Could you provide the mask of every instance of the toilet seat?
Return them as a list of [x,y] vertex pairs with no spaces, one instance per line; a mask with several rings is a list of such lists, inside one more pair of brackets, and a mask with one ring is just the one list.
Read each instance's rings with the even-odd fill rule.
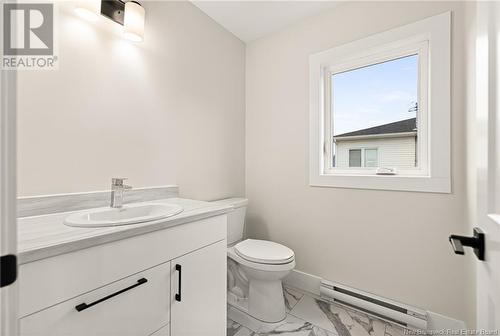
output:
[[238,263],[239,265],[257,270],[268,272],[276,272],[289,271],[295,268],[295,262],[294,258],[289,262],[285,264],[269,264],[253,262],[246,259],[240,256],[235,250],[234,246],[232,247],[228,247],[227,252],[227,256]]
[[294,261],[294,252],[289,248],[283,245],[274,242],[263,240],[247,239],[234,246],[234,250],[238,256],[253,263],[272,265],[279,265],[288,264]]

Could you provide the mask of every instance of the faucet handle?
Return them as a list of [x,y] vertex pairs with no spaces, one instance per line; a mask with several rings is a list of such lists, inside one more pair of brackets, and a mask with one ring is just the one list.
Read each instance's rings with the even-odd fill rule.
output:
[[123,182],[129,178],[112,178],[112,186],[123,186]]

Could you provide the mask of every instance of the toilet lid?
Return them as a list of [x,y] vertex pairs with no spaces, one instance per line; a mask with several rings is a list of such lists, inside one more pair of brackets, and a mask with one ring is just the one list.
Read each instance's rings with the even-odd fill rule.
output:
[[235,245],[235,252],[241,257],[252,262],[270,264],[283,264],[291,262],[294,258],[294,252],[289,248],[283,245],[274,242],[262,240],[247,239]]

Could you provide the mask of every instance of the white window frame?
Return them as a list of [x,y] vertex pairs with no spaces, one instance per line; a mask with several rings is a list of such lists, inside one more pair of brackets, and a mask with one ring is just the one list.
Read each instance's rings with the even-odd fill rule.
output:
[[[450,79],[451,13],[448,12],[330,49],[310,56],[310,185],[334,187],[451,193],[450,157]],[[414,169],[398,169],[396,176],[376,175],[376,169],[343,169],[332,167],[333,144],[331,130],[331,90],[330,86],[332,74],[403,57],[419,54],[419,77],[418,90],[419,100],[418,123],[418,141],[417,148],[418,166]]]

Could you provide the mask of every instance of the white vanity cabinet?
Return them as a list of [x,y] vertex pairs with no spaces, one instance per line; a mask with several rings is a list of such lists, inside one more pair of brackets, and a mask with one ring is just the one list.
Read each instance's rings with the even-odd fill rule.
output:
[[20,335],[25,336],[160,336],[220,336],[226,333],[226,214],[171,227],[38,260],[21,265],[19,270],[20,302]]

